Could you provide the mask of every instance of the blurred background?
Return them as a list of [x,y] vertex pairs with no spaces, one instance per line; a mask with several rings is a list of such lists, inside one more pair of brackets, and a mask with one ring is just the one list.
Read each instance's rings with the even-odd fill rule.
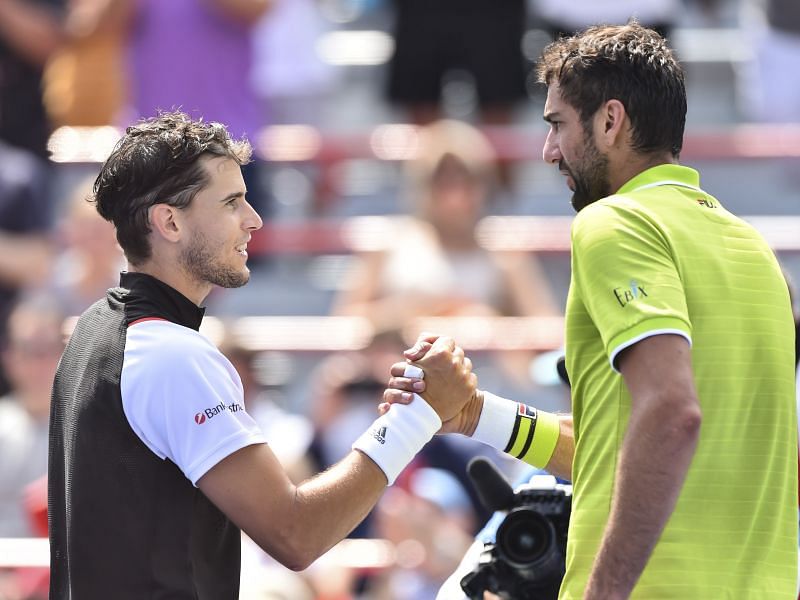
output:
[[[776,251],[790,281],[800,276],[800,7],[794,0],[386,0],[0,0],[0,520],[0,539],[46,536],[44,489],[49,383],[74,318],[117,282],[124,263],[111,229],[85,200],[101,164],[128,123],[173,108],[226,124],[234,136],[249,138],[257,159],[245,168],[249,199],[266,221],[249,246],[252,279],[245,288],[212,292],[203,331],[222,347],[243,376],[248,409],[262,425],[281,461],[297,481],[340,459],[372,419],[391,364],[423,329],[452,334],[473,358],[483,388],[554,411],[569,411],[569,395],[556,376],[569,274],[569,229],[572,211],[562,176],[542,161],[544,92],[533,76],[536,57],[553,37],[596,23],[624,23],[632,16],[666,34],[686,68],[689,108],[682,162],[701,171],[702,187],[761,230]],[[511,479],[521,475],[514,464],[465,438],[437,439],[424,450],[353,536],[301,574],[288,573],[245,539],[242,598],[431,599],[487,517],[464,474],[465,463],[474,455],[491,455]],[[46,543],[0,541],[0,600],[46,598]]]

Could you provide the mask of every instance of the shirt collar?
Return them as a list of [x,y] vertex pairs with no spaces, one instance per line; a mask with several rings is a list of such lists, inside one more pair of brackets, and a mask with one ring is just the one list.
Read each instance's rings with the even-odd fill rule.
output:
[[660,185],[678,185],[695,189],[699,189],[700,180],[699,173],[694,169],[684,166],[676,164],[663,164],[648,169],[638,174],[623,185],[617,192],[617,194],[623,194],[632,192],[643,187],[652,187]]
[[123,272],[120,278],[120,287],[109,291],[125,304],[126,325],[144,318],[161,318],[198,331],[205,312],[205,307],[199,307],[175,289],[156,278],[143,273]]

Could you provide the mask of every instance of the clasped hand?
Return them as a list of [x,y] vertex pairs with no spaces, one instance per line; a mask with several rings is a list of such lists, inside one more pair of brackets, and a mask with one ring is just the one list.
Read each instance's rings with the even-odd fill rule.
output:
[[[382,415],[395,403],[407,404],[412,401],[413,393],[421,395],[439,415],[443,423],[440,433],[459,433],[470,435],[474,429],[482,407],[482,396],[477,388],[478,378],[472,371],[472,362],[452,338],[423,332],[419,337],[414,346],[403,353],[407,360],[393,364],[390,370],[392,376],[384,393],[384,401],[378,409]],[[409,363],[421,368],[425,374],[423,380],[403,376],[405,369]]]

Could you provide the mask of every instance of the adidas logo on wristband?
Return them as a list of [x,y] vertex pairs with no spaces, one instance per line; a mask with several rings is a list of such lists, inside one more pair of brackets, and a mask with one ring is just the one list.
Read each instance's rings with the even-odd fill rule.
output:
[[386,435],[387,429],[384,425],[378,429],[373,431],[373,436],[375,440],[384,445],[386,441]]
[[[394,405],[391,410],[378,418],[353,444],[352,449],[360,451],[371,459],[385,474],[388,484],[392,485],[400,473],[441,426],[442,422],[435,410],[421,397],[416,397],[410,405],[400,404]],[[390,428],[391,436],[387,435]]]

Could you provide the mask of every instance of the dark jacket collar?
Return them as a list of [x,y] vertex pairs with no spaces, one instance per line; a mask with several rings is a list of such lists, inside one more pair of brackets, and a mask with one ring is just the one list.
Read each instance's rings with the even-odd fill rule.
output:
[[199,307],[175,289],[163,282],[145,273],[123,272],[120,279],[120,287],[109,290],[109,294],[125,305],[126,325],[145,318],[160,318],[198,331],[204,315],[205,307]]

